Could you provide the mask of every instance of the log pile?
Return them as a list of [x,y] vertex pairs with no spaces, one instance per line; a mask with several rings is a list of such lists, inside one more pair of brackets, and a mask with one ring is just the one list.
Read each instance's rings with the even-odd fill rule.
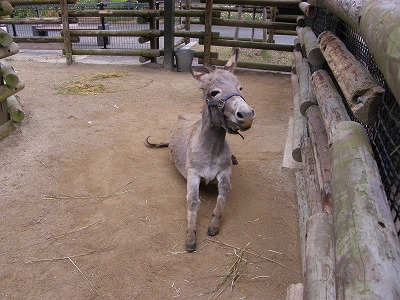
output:
[[[0,140],[9,135],[15,128],[15,124],[23,121],[25,115],[22,109],[19,101],[19,97],[15,95],[16,93],[24,88],[24,82],[20,80],[12,67],[1,60],[0,65]],[[19,50],[18,45],[13,41],[13,37],[5,31],[0,29],[0,59],[16,54]],[[0,3],[0,18],[4,16],[10,15],[13,9],[11,4],[4,1]]]
[[[304,41],[305,28],[297,28],[298,37],[302,47],[295,47],[292,74],[292,81],[294,101],[293,127],[300,123],[300,128],[293,128],[292,156],[294,160],[301,161],[301,166],[296,173],[300,236],[303,268],[303,283],[289,286],[286,299],[400,299],[400,245],[378,169],[366,132],[361,124],[351,121],[344,104],[344,100],[357,117],[367,125],[374,121],[374,108],[382,94],[382,89],[347,51],[342,43],[330,32],[324,32],[317,39],[319,48],[332,72],[332,76],[327,71],[320,69],[311,74],[310,70],[311,62]],[[334,83],[331,76],[337,81],[339,90]],[[301,103],[307,103],[302,110]],[[297,150],[300,146],[300,158]],[[298,121],[299,115],[304,119]]]

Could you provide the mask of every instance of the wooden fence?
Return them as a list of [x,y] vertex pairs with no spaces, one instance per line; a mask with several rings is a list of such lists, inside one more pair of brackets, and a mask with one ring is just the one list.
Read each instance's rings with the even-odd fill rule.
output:
[[[270,0],[260,1],[213,1],[209,1],[205,4],[192,4],[190,0],[187,0],[180,10],[164,1],[163,8],[158,7],[155,0],[148,0],[148,9],[134,10],[69,10],[67,4],[74,4],[77,0],[9,0],[14,7],[25,5],[60,4],[60,17],[34,18],[18,18],[4,17],[0,20],[0,24],[18,25],[25,24],[33,25],[41,36],[18,36],[14,37],[15,42],[24,43],[63,43],[63,50],[68,64],[72,63],[72,55],[111,55],[140,56],[142,62],[149,60],[156,61],[157,57],[164,56],[164,67],[173,68],[173,58],[175,48],[189,42],[191,38],[200,39],[200,43],[204,45],[204,51],[194,53],[201,63],[219,65],[224,64],[224,61],[219,60],[215,53],[211,53],[211,45],[230,47],[237,47],[292,52],[293,45],[274,44],[274,34],[296,35],[297,16],[301,13],[298,7],[299,0],[292,0],[274,1]],[[139,37],[141,42],[150,42],[150,49],[144,50],[102,49],[75,49],[72,43],[78,43],[81,37],[95,37],[99,38],[122,37]],[[93,28],[89,29],[79,27],[79,19],[87,17],[99,18],[106,17],[118,17],[139,18],[140,22],[149,23],[149,30],[113,30]],[[241,28],[262,28],[265,33],[263,39],[244,39],[228,36],[220,36],[218,32],[213,32],[213,25],[235,27],[237,31]],[[254,17],[256,13],[263,16],[263,21],[249,20],[228,20],[221,17],[222,13],[227,12],[252,12]],[[239,66],[251,68],[285,71],[290,71],[290,66],[274,65],[259,63],[247,63],[239,62]],[[191,31],[191,24],[195,23],[205,24],[205,32]],[[175,18],[184,19],[184,25],[176,29]],[[46,36],[51,31],[61,32],[60,36]],[[164,37],[164,48],[160,49],[158,39]],[[160,20],[164,20],[164,30],[160,30],[158,26]],[[181,38],[178,43],[174,42],[176,36]]]

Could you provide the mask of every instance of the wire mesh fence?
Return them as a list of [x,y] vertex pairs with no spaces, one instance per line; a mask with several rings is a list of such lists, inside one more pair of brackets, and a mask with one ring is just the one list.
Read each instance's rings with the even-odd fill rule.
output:
[[[149,23],[140,24],[137,17],[80,17],[77,24],[70,24],[71,29],[115,30],[142,30],[149,29]],[[80,37],[80,41],[72,44],[74,49],[94,49],[98,48],[119,49],[146,49],[150,48],[149,42],[143,43],[139,43],[138,37],[117,36],[109,37],[85,37]],[[37,36],[47,36],[52,37],[61,36],[61,26],[57,24],[40,24],[36,25],[22,24],[7,25],[7,31],[14,36],[26,37]],[[30,5],[28,6],[16,6],[12,15],[13,18],[44,18],[59,17],[60,5]],[[148,9],[148,3],[129,2],[112,2],[101,5],[95,3],[73,4],[69,5],[69,10],[98,10],[102,9],[117,10],[135,10]]]
[[[311,27],[317,36],[325,30],[331,30],[338,36],[348,49],[356,58],[371,74],[385,90],[376,123],[370,127],[363,124],[368,133],[381,176],[384,187],[396,227],[398,235],[400,237],[400,135],[400,106],[387,85],[384,78],[363,39],[358,32],[343,22],[335,19],[329,11],[320,9],[315,20],[307,19],[306,24]],[[350,109],[348,108],[349,116],[355,121],[362,123],[355,118]],[[329,72],[329,68],[326,64],[322,67]],[[332,78],[335,83],[338,87],[336,81]],[[343,101],[346,106],[347,101]],[[338,88],[339,93],[341,88]]]

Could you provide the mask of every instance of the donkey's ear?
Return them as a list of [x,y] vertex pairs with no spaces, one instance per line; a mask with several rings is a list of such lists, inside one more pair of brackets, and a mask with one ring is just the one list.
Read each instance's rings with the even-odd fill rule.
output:
[[209,74],[213,71],[211,68],[203,67],[201,68],[195,69],[191,68],[190,71],[193,77],[197,80],[201,80],[201,79],[204,75]]
[[237,48],[235,48],[233,53],[232,55],[224,67],[224,69],[229,71],[233,73],[234,70],[237,64],[238,58],[239,49]]

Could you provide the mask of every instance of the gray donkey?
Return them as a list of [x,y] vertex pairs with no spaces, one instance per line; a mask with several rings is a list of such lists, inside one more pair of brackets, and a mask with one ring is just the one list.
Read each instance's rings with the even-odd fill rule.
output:
[[239,130],[244,131],[250,128],[255,117],[254,111],[245,101],[241,92],[242,88],[233,72],[237,63],[238,51],[236,50],[223,69],[202,68],[198,71],[191,70],[193,77],[200,82],[200,87],[203,91],[204,104],[202,115],[180,115],[176,124],[171,132],[169,143],[154,144],[149,142],[147,137],[147,146],[153,148],[165,147],[169,146],[172,159],[178,170],[187,180],[187,203],[188,209],[187,216],[188,224],[186,236],[186,249],[189,253],[195,250],[196,242],[196,223],[198,211],[200,206],[199,187],[201,181],[207,184],[217,178],[218,184],[218,194],[216,206],[213,212],[211,223],[208,229],[208,235],[215,236],[219,231],[219,225],[221,216],[230,188],[231,165],[235,160],[225,139],[227,133],[240,135]]

